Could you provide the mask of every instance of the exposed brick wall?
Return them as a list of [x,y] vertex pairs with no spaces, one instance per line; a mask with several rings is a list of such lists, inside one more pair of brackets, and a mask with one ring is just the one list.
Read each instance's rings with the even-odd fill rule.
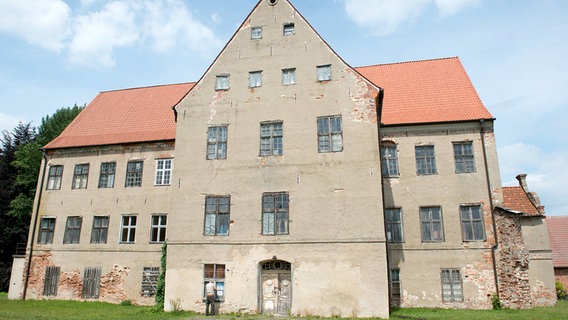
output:
[[125,278],[128,276],[130,268],[128,267],[120,266],[115,264],[110,272],[101,276],[100,291],[99,300],[112,303],[119,303],[122,301],[127,299],[127,296],[124,287]]

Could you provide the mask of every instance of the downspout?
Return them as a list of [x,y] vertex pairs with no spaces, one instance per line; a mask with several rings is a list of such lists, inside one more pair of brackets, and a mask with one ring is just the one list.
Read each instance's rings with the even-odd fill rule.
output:
[[493,198],[491,187],[489,172],[487,157],[485,141],[484,128],[484,119],[480,119],[480,131],[484,161],[486,179],[487,183],[487,187],[490,204],[491,215],[494,235],[494,244],[491,248],[492,259],[494,275],[496,294],[497,298],[499,298],[499,286],[497,266],[496,255],[496,251],[499,245],[497,229],[495,218]]
[[381,123],[382,109],[384,94],[384,90],[381,88],[379,88],[379,94],[377,98],[377,122],[378,142],[379,164],[380,171],[381,191],[383,225],[384,229],[385,239],[386,261],[387,271],[387,283],[388,305],[388,313],[391,314],[391,289],[390,285],[391,281],[390,269],[389,248],[389,243],[387,239],[386,240],[387,228],[385,222],[385,192],[383,172],[383,163],[381,159]]
[[24,286],[22,296],[22,300],[25,300],[26,298],[29,276],[30,272],[33,253],[33,249],[39,214],[39,208],[41,200],[43,189],[45,175],[45,171],[47,166],[47,160],[46,153],[45,149],[42,149],[42,158],[43,165],[40,172],[40,180],[39,187],[37,193],[37,200],[34,208],[32,213],[32,217],[33,221],[32,228],[30,236],[30,246],[25,275]]

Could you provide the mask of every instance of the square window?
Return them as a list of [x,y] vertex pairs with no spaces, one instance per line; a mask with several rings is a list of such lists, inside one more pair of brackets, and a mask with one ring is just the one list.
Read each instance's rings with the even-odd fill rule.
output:
[[137,216],[133,215],[123,215],[122,218],[120,241],[122,243],[134,243],[135,241],[136,228],[137,220]]
[[462,281],[459,269],[442,269],[441,272],[442,296],[444,302],[459,302],[463,301],[463,296]]
[[167,216],[168,215],[153,215],[151,218],[151,228],[150,241],[153,243],[161,243],[165,242],[166,238]]
[[416,146],[415,149],[416,163],[417,171],[417,175],[428,175],[437,174],[436,160],[435,155],[434,146]]
[[251,39],[261,39],[262,37],[262,27],[258,26],[256,27],[252,27],[251,30]]
[[471,173],[476,172],[474,157],[473,148],[473,142],[454,142],[453,145],[455,165],[455,171],[457,174],[464,173]]
[[82,217],[69,217],[68,216],[65,230],[63,243],[66,244],[78,244],[80,240],[80,236],[82,223]]
[[215,90],[229,90],[230,86],[230,76],[227,74],[216,75],[216,83]]
[[283,155],[283,122],[271,122],[269,123],[261,123],[260,130],[260,156],[266,156]]
[[339,152],[343,151],[342,126],[342,119],[340,115],[335,116],[331,116],[319,117],[317,120],[318,148],[319,153]]
[[321,82],[322,81],[330,81],[331,79],[331,65],[322,65],[316,67],[317,71],[317,80]]
[[420,210],[421,232],[423,242],[440,242],[444,241],[443,225],[441,209],[440,207],[421,207]]
[[170,185],[171,180],[171,176],[173,164],[173,160],[171,159],[160,159],[156,160],[156,170],[155,185]]
[[483,220],[483,215],[481,210],[481,206],[477,205],[464,205],[460,207],[460,212],[462,231],[462,236],[464,241],[485,241],[485,236]]
[[127,165],[127,169],[125,185],[127,187],[141,187],[142,179],[143,165],[143,161],[129,161]]
[[115,175],[116,167],[116,163],[114,162],[106,162],[101,164],[100,174],[98,187],[101,188],[113,188],[114,186]]
[[283,35],[286,36],[290,36],[295,34],[295,27],[294,23],[285,23],[283,27]]
[[227,153],[227,126],[216,126],[208,128],[207,153],[207,160],[218,159],[226,159]]
[[296,69],[294,68],[289,68],[287,69],[283,69],[282,72],[282,84],[285,85],[291,85],[296,84]]
[[205,206],[205,214],[204,235],[209,235],[213,236],[217,235],[222,236],[229,236],[230,210],[230,196],[207,196]]
[[55,165],[49,167],[48,176],[47,190],[60,190],[61,188],[62,175],[63,167],[62,165]]
[[262,85],[262,71],[252,71],[254,72],[249,72],[249,86],[250,88],[261,87]]
[[73,179],[72,189],[86,189],[87,187],[89,168],[89,164],[77,164],[75,167]]
[[109,216],[95,216],[93,219],[93,223],[91,235],[91,244],[106,244],[107,240],[108,231],[109,223]]
[[289,234],[289,196],[287,192],[278,192],[276,193],[264,193],[262,200],[262,235],[278,235]]
[[40,226],[38,238],[38,244],[52,244],[53,242],[54,230],[55,226],[56,218],[42,218],[40,224]]

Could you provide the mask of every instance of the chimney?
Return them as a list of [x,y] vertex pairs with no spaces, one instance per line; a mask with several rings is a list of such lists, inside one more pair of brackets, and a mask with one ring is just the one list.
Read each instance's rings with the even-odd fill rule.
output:
[[528,187],[526,182],[526,178],[527,174],[520,174],[516,176],[516,178],[519,182],[520,185],[527,194],[529,193]]
[[527,185],[526,178],[527,174],[520,174],[516,176],[517,181],[518,180],[520,185],[531,201],[537,209],[540,212],[544,214],[544,206],[541,205],[540,200],[536,192],[530,192]]

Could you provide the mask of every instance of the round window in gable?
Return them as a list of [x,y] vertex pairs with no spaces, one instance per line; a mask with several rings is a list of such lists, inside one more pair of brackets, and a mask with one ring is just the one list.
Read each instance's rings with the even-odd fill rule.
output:
[[268,0],[269,4],[269,5],[274,6],[277,2],[279,0]]

